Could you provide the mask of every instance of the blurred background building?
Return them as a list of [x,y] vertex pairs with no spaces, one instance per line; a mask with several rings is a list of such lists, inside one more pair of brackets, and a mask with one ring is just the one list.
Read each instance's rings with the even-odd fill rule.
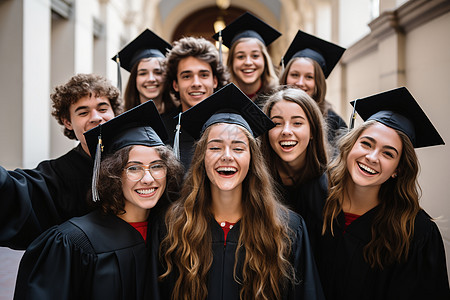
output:
[[[201,36],[210,39],[214,32],[247,10],[282,32],[283,36],[269,47],[274,64],[278,64],[298,28],[347,48],[340,63],[327,80],[328,86],[327,99],[347,122],[351,113],[350,100],[376,93],[400,86],[407,86],[439,131],[447,145],[417,150],[421,165],[420,183],[422,188],[421,206],[435,219],[443,235],[447,256],[447,268],[450,269],[450,178],[446,174],[450,167],[449,151],[450,131],[450,82],[448,72],[450,68],[450,0],[444,0],[53,0],[0,0],[0,151],[0,164],[8,169],[21,168],[34,168],[41,160],[58,157],[76,144],[63,136],[62,129],[51,116],[49,96],[54,86],[66,82],[73,74],[94,72],[106,76],[115,83],[117,79],[116,65],[111,59],[120,49],[147,27],[171,42],[183,36]],[[21,253],[0,247],[0,299],[11,299],[16,269]],[[125,84],[128,75],[122,72]]]

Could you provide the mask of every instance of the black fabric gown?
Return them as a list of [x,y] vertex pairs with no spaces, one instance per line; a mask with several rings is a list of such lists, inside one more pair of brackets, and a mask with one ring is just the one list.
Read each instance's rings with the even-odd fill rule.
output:
[[378,206],[358,218],[349,225],[343,235],[343,228],[338,224],[345,224],[345,218],[342,212],[338,217],[338,222],[334,223],[335,238],[328,232],[321,242],[321,252],[318,264],[324,290],[327,300],[340,299],[350,300],[355,299],[361,300],[370,299],[430,299],[437,300],[450,299],[449,285],[447,275],[444,247],[440,233],[436,225],[424,211],[420,211],[415,220],[415,233],[410,247],[408,259],[405,263],[399,263],[386,267],[382,270],[371,269],[369,265],[363,259],[363,247],[371,240],[371,233],[370,228],[378,208]]
[[88,192],[91,186],[93,161],[82,149],[80,144],[78,146],[59,158],[42,162],[33,170],[17,169],[9,172],[0,166],[0,246],[5,246],[14,249],[26,249],[30,243],[44,231],[73,217],[83,215],[90,211],[86,201]]
[[282,184],[281,178],[277,178],[278,187],[282,195],[282,200],[285,205],[295,212],[302,216],[306,224],[308,231],[312,249],[315,254],[318,241],[321,235],[323,220],[322,212],[328,195],[328,181],[325,173],[320,176],[320,177],[312,179],[300,184],[293,186],[286,186]]
[[348,128],[346,123],[334,110],[330,109],[329,109],[325,118],[325,119],[327,126],[327,136],[328,142],[331,147],[334,151],[333,155],[337,155],[337,140],[340,135],[340,131]]
[[[186,171],[189,169],[191,162],[194,150],[194,146],[195,140],[186,132],[181,128],[179,139],[180,161]],[[166,128],[169,137],[165,144],[173,147],[176,129],[178,122],[178,115],[181,111],[181,105],[173,110],[168,112],[161,115],[161,118]]]
[[[224,299],[239,299],[240,286],[235,280],[233,275],[235,262],[235,255],[239,238],[240,230],[240,222],[237,222],[227,235],[226,244],[224,247],[224,234],[223,230],[215,220],[211,220],[209,228],[212,235],[212,240],[213,262],[208,277],[208,295],[207,299],[213,300]],[[282,299],[286,300],[297,299],[324,299],[319,277],[317,271],[310,245],[307,231],[303,220],[300,216],[289,210],[289,227],[292,231],[292,248],[290,260],[295,269],[297,277],[300,281],[299,284],[290,285],[288,289],[283,291]],[[170,299],[173,286],[176,279],[172,276],[160,284],[160,293],[161,299]],[[242,266],[245,254],[243,253],[239,256],[238,271]],[[243,278],[239,273],[238,277]]]
[[25,253],[20,263],[15,292],[14,299],[44,299],[48,300],[75,299],[149,299],[144,296],[148,282],[146,273],[148,269],[147,260],[148,255],[145,242],[140,233],[129,224],[116,216],[100,214],[97,210],[82,217],[72,219],[60,225],[50,228],[31,244]]

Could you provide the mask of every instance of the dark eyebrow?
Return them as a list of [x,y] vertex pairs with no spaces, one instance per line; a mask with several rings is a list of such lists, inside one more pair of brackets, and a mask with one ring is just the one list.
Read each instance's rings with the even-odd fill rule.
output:
[[[381,148],[383,148],[395,151],[397,155],[399,154],[398,150],[394,147],[389,145],[385,145]],[[361,136],[361,140],[363,138],[365,138],[369,140],[373,143],[376,144],[376,140],[373,138],[369,136]]]
[[223,140],[219,139],[213,139],[209,141],[208,140],[207,144],[215,142],[219,143],[223,143]]
[[[143,165],[143,163],[139,161],[129,161],[128,160],[127,165],[130,164],[134,164]],[[163,162],[163,160],[159,159],[160,160],[156,160],[149,163],[150,164],[158,163],[159,162]]]
[[[213,139],[209,141],[208,140],[207,144],[217,142],[217,143],[221,143],[225,142],[221,139]],[[244,141],[238,140],[234,140],[230,143],[234,144],[241,143],[245,145],[247,145]]]
[[88,106],[80,106],[76,108],[75,111],[76,112],[80,111],[81,110],[88,109]]
[[[307,119],[302,116],[292,116],[291,119],[298,118],[305,120]],[[270,118],[272,119],[277,118],[282,119],[282,117],[277,115],[274,116]]]

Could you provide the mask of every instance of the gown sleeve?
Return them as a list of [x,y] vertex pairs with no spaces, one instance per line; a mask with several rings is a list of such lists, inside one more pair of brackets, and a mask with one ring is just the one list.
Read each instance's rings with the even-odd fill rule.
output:
[[22,258],[19,267],[14,296],[14,300],[31,299],[44,299],[48,300],[57,299],[87,299],[85,292],[89,293],[93,279],[95,266],[97,259],[87,238],[82,231],[72,224],[68,222],[51,228],[38,237],[29,247]]
[[407,262],[399,265],[395,267],[389,287],[386,293],[386,299],[450,299],[449,283],[446,266],[445,251],[441,235],[436,224],[422,211],[416,218],[415,231],[415,236],[412,242]]
[[[322,288],[319,275],[316,267],[314,255],[312,251],[305,222],[300,216],[290,213],[290,224],[291,229],[294,229],[295,235],[292,246],[294,268],[297,275],[297,280],[301,281],[295,285],[293,294],[288,299],[325,299]],[[296,227],[292,227],[293,220],[298,219]]]
[[50,227],[60,224],[72,217],[86,214],[89,210],[87,205],[86,198],[92,176],[92,160],[82,155],[74,149],[60,158],[41,162],[35,169],[17,169],[9,172],[0,166],[0,246],[22,250],[26,249],[33,240]]

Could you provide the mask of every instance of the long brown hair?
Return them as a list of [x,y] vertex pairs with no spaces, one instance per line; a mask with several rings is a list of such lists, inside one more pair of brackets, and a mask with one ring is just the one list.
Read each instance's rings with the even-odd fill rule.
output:
[[[234,278],[241,286],[240,299],[280,299],[283,286],[294,279],[294,270],[288,259],[290,252],[290,242],[287,224],[287,211],[276,199],[272,181],[257,141],[248,131],[243,129],[244,133],[248,137],[251,154],[250,168],[246,177],[243,182],[241,230],[235,257]],[[173,204],[166,214],[166,225],[169,233],[161,243],[161,252],[167,266],[167,271],[159,278],[163,279],[173,272],[178,275],[173,291],[172,299],[205,299],[207,295],[207,276],[213,260],[212,248],[204,246],[212,243],[212,238],[209,230],[205,230],[214,219],[211,209],[211,198],[210,183],[206,173],[204,161],[209,133],[212,126],[206,129],[196,147],[194,157],[199,159],[194,159],[187,178],[181,192],[181,199]],[[238,257],[243,251],[245,255],[241,272],[237,268]]]
[[[379,209],[374,218],[371,229],[372,239],[364,248],[364,257],[367,263],[373,268],[383,268],[388,265],[406,260],[409,252],[410,242],[414,233],[414,224],[415,218],[420,209],[419,203],[420,189],[417,180],[419,169],[419,163],[413,145],[407,136],[403,132],[396,130],[402,141],[403,147],[398,167],[398,173],[396,178],[391,177],[382,184],[378,195],[379,203]],[[373,125],[377,121],[367,121],[358,128],[343,136],[339,143],[340,153],[330,165],[329,170],[329,195],[324,210],[323,234],[329,229],[334,236],[334,227],[333,223],[342,209],[342,203],[347,183],[352,180],[346,167],[348,155],[362,132]]]
[[328,114],[329,109],[331,108],[331,104],[327,101],[325,99],[327,89],[325,77],[322,69],[318,63],[314,60],[310,58],[306,57],[295,57],[289,61],[284,70],[280,78],[280,85],[287,85],[287,77],[291,67],[294,62],[299,59],[302,58],[308,61],[313,64],[314,72],[314,77],[315,85],[314,92],[312,97],[318,105],[324,117]]
[[[125,112],[141,104],[140,95],[136,85],[136,82],[139,64],[144,60],[156,59],[160,66],[162,71],[164,71],[164,58],[152,58],[144,58],[135,63],[131,70],[127,85],[125,90],[124,97],[124,106]],[[168,90],[164,88],[164,83],[161,82],[162,87],[163,86],[161,98],[161,102],[164,108],[164,111],[160,113],[168,112],[175,108],[177,104],[172,98]]]
[[[298,184],[313,178],[321,176],[326,170],[327,165],[326,128],[326,124],[318,107],[314,100],[303,91],[295,88],[285,88],[279,90],[268,98],[263,110],[266,115],[270,117],[273,108],[275,104],[283,100],[295,103],[301,107],[305,113],[310,126],[310,135],[312,138],[309,142],[306,150],[306,162],[301,174],[296,179],[296,183]],[[262,137],[262,151],[267,160],[268,165],[273,177],[277,176],[278,169],[277,167],[280,163],[280,158],[273,149],[270,144],[268,131]]]

